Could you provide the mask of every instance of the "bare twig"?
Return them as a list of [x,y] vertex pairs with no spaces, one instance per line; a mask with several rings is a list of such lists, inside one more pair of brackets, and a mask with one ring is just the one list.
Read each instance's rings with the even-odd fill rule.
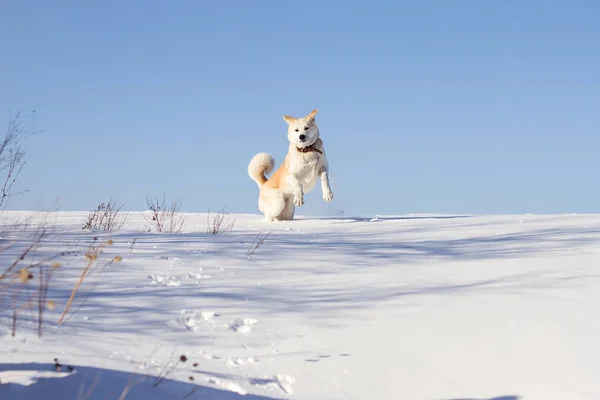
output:
[[[89,251],[86,253],[87,263],[82,271],[80,276],[72,291],[71,295],[63,312],[58,320],[58,324],[62,323],[70,309],[75,296],[86,277],[91,273],[93,269],[97,264],[98,257],[102,254],[104,248],[108,245],[112,245],[112,240],[107,240],[109,241],[104,242],[99,245],[91,246]],[[114,261],[121,261],[121,256],[116,256],[110,261],[106,265],[110,264]]]
[[38,301],[38,337],[42,337],[43,328],[42,328],[44,319],[43,318],[44,311],[46,307],[53,308],[55,307],[54,302],[48,302],[47,297],[47,293],[49,285],[53,272],[60,267],[60,263],[53,263],[51,266],[39,265],[39,272]]
[[[31,309],[34,318],[37,303],[37,333],[41,338],[43,330],[44,312],[47,307],[53,307],[55,302],[48,302],[47,297],[49,283],[53,272],[60,264],[47,265],[51,260],[65,254],[63,252],[33,263],[26,259],[42,245],[43,240],[47,235],[46,229],[42,226],[32,237],[28,239],[26,247],[20,252],[16,258],[0,275],[0,290],[11,289],[5,291],[11,296],[10,305],[12,312],[12,336],[16,335],[17,322],[21,311]],[[4,139],[0,141],[0,169],[2,173],[0,177],[0,210],[4,210],[10,198],[16,194],[24,193],[25,191],[15,193],[12,189],[25,165],[25,151],[20,144],[20,140],[27,136],[35,134],[35,128],[30,132],[26,132],[23,126],[22,113],[18,112],[10,117]],[[37,268],[39,275],[37,290],[27,290],[27,284],[34,279],[33,271]],[[31,224],[31,220],[27,218],[24,224],[17,220],[11,228],[18,231],[23,226],[23,230],[27,230]],[[10,248],[10,245],[0,250],[1,253]],[[17,285],[13,291],[11,285]]]
[[[36,310],[37,314],[36,319],[38,337],[42,337],[43,329],[44,313],[46,308],[53,308],[54,302],[47,300],[48,287],[54,270],[61,265],[57,263],[49,264],[54,259],[66,254],[64,253],[58,253],[33,263],[28,260],[29,255],[39,248],[47,234],[43,227],[29,240],[31,241],[27,247],[19,253],[15,260],[4,272],[0,277],[0,290],[13,287],[13,290],[7,290],[11,297],[10,306],[12,313],[11,333],[15,337],[19,314],[25,310]],[[29,282],[33,281],[34,277],[33,271],[37,269],[39,276],[38,284],[35,290],[28,290],[26,287]]]
[[25,162],[26,151],[20,145],[19,141],[25,133],[22,120],[23,117],[19,111],[15,115],[10,117],[4,139],[0,143],[0,171],[4,171],[4,175],[0,179],[0,209],[6,207],[8,200],[12,195],[27,192],[13,193],[12,190],[13,186],[16,182],[26,163]]
[[64,318],[68,312],[70,308],[76,293],[83,282],[86,276],[89,272],[93,265],[96,259],[96,254],[92,255],[88,255],[88,262],[86,266],[81,274],[79,279],[72,291],[71,295],[65,308],[61,316],[58,321],[58,324],[61,324]]
[[150,216],[143,215],[145,219],[157,232],[172,233],[177,233],[181,232],[186,218],[180,213],[182,203],[181,199],[174,200],[170,205],[166,206],[166,193],[164,193],[161,201],[156,196],[155,198],[147,197],[146,200],[148,209],[150,212]]
[[[154,380],[152,384],[153,387],[156,387],[162,383],[175,369],[180,363],[184,363],[188,360],[186,355],[180,355],[173,364],[171,360],[169,360],[161,372]],[[172,359],[175,349],[175,347],[171,355],[171,359]]]
[[215,235],[216,234],[222,234],[231,232],[235,224],[235,220],[230,221],[225,211],[225,207],[216,213],[211,220],[210,209],[207,215],[207,224],[206,233]]
[[111,198],[108,202],[98,204],[96,208],[89,213],[82,225],[82,230],[92,230],[113,231],[122,229],[128,220],[129,214],[121,214],[122,205]]
[[[29,253],[40,247],[43,239],[47,237],[47,232],[43,227],[31,238],[31,242],[29,246],[25,248],[22,252],[14,261],[5,271],[4,273],[0,274],[0,282],[7,277],[21,261],[23,261]],[[29,266],[30,268],[38,265],[43,262],[47,262],[51,259],[47,259],[39,263]],[[59,255],[56,255],[51,258],[57,257]]]
[[13,270],[19,263],[21,261],[25,258],[27,254],[35,248],[37,244],[33,243],[25,249],[21,254],[7,269],[4,273],[0,275],[0,281],[5,279]]
[[[63,324],[69,321],[73,315],[77,314],[80,309],[87,303],[90,297],[90,295],[88,295],[84,300],[80,302],[78,306],[70,313],[67,316],[62,322]],[[90,290],[91,291],[93,291],[97,285],[97,283],[95,283]]]
[[19,218],[14,219],[11,224],[11,229],[17,231],[26,231],[30,228],[32,224],[31,217],[29,217],[22,220]]
[[133,250],[135,245],[136,245],[138,237],[136,236],[132,242],[129,247],[129,254],[131,254]]
[[264,235],[261,238],[261,233],[259,232],[251,244],[246,254],[247,258],[248,257],[252,256],[257,249],[263,244],[265,240],[270,234],[270,232],[268,232]]

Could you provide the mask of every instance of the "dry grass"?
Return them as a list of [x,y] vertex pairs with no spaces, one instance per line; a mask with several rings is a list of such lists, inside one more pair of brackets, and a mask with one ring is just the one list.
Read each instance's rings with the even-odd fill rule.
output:
[[174,200],[171,204],[167,205],[166,200],[166,194],[163,194],[162,200],[159,200],[156,196],[155,198],[147,197],[146,200],[148,209],[150,212],[150,216],[143,216],[148,223],[156,232],[171,233],[180,233],[182,230],[185,222],[185,218],[180,212],[182,204],[181,198]]
[[206,233],[215,235],[218,234],[230,233],[235,225],[235,220],[230,220],[229,216],[225,213],[225,207],[211,217],[210,210],[207,215],[207,220]]
[[246,254],[246,257],[251,257],[259,247],[263,244],[265,240],[270,234],[270,231],[263,235],[262,236],[260,232],[259,232],[251,244]]
[[[28,245],[18,253],[14,260],[0,275],[0,294],[4,295],[7,302],[4,306],[5,310],[10,310],[12,316],[11,331],[12,336],[16,336],[17,324],[21,314],[25,311],[33,311],[38,335],[41,338],[43,331],[44,313],[47,308],[55,307],[55,302],[47,299],[48,288],[54,272],[62,265],[56,259],[66,254],[65,252],[57,253],[38,261],[29,261],[37,259],[34,255],[48,235],[44,227],[35,232],[27,241]],[[0,253],[10,250],[10,246],[1,249]]]
[[[71,254],[70,252],[60,251],[44,255],[40,250],[51,235],[52,231],[44,220],[39,224],[32,225],[30,217],[23,222],[17,219],[9,229],[24,234],[14,243],[0,241],[0,254],[5,264],[0,266],[0,312],[9,314],[11,318],[11,332],[14,337],[17,332],[18,322],[24,312],[28,312],[36,326],[38,337],[42,336],[46,310],[57,308],[56,301],[48,298],[49,288],[57,271],[61,269],[59,258]],[[19,144],[19,140],[26,135],[23,125],[21,113],[10,118],[4,140],[0,141],[0,214],[3,212],[11,196],[15,195],[13,188],[25,164],[25,152]],[[102,244],[93,246],[86,255],[86,262],[59,321],[63,322],[70,311],[77,292],[84,280],[98,263],[98,257],[105,245],[112,244],[112,240]],[[97,218],[92,218],[91,226],[114,229],[119,226],[122,220],[119,213],[121,207],[112,201],[97,208]],[[107,264],[121,260],[118,255]],[[15,246],[22,246],[17,251]],[[2,237],[10,236],[2,234]]]
[[118,203],[115,200],[111,199],[107,202],[103,202],[97,205],[95,209],[89,212],[89,213],[82,225],[82,230],[96,230],[110,232],[120,230],[126,224],[129,217],[129,214],[121,212],[122,204]]
[[[87,261],[82,270],[78,280],[75,285],[72,291],[69,299],[58,321],[58,324],[62,324],[70,310],[75,297],[79,289],[84,281],[99,264],[99,257],[103,254],[104,248],[113,244],[113,240],[107,240],[97,244],[91,245],[88,251],[85,255]],[[108,266],[114,262],[121,262],[121,256],[116,256],[102,265],[104,267]],[[72,314],[76,313],[78,309],[76,309]]]
[[[48,298],[48,291],[56,273],[61,267],[60,258],[73,254],[69,252],[56,252],[49,256],[40,256],[40,249],[50,235],[45,227],[36,230],[21,242],[28,243],[12,257],[13,261],[0,273],[0,293],[2,301],[1,311],[10,312],[11,318],[11,335],[16,337],[18,322],[25,311],[29,312],[35,324],[38,336],[42,337],[46,310],[57,308],[57,301]],[[122,259],[119,255],[102,264],[98,262],[105,246],[112,246],[112,239],[102,242],[93,244],[85,255],[86,261],[77,281],[72,290],[71,295],[58,321],[59,324],[64,323],[66,319],[76,313],[79,308],[71,311],[74,300],[79,289],[85,280],[94,269],[100,265],[105,266]],[[13,247],[9,245],[0,250],[0,255],[4,255]]]
[[20,140],[25,131],[23,127],[22,116],[20,112],[15,115],[10,117],[4,139],[0,144],[0,170],[3,174],[0,184],[0,209],[5,209],[9,199],[13,194],[12,189],[25,165],[25,157],[26,153],[20,144]]

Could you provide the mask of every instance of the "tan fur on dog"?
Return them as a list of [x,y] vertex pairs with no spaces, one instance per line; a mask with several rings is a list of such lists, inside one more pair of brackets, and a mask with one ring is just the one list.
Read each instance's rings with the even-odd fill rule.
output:
[[266,219],[270,221],[287,220],[293,219],[296,206],[301,207],[304,203],[304,194],[310,192],[320,178],[324,202],[330,202],[334,198],[329,184],[328,169],[328,163],[315,119],[316,109],[302,119],[288,116],[282,117],[288,124],[288,139],[290,143],[286,157],[280,167],[267,179],[265,175],[270,173],[274,166],[274,160],[272,156],[266,153],[259,153],[253,157],[248,166],[249,176],[258,184],[260,191],[258,204],[260,211],[264,213]]

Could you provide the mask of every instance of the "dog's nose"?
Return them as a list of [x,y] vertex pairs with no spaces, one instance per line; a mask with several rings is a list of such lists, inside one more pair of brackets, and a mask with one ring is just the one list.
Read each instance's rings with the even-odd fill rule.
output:
[[300,136],[299,134],[299,138],[302,142],[303,141],[306,139],[306,135],[302,134]]

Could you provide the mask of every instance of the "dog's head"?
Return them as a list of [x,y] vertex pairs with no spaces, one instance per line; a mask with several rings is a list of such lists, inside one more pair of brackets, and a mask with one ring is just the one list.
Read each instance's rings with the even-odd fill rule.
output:
[[293,144],[300,148],[306,147],[312,145],[319,137],[319,131],[315,120],[315,116],[318,110],[313,110],[311,113],[304,117],[300,118],[296,118],[288,116],[284,116],[283,118],[288,124],[288,140]]

